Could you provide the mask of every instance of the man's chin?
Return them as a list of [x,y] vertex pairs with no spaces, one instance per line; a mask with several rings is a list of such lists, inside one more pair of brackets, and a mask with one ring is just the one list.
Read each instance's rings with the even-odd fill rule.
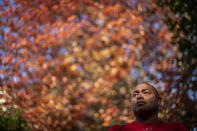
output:
[[135,114],[135,116],[141,119],[145,120],[149,118],[152,114],[153,113],[146,113],[148,112],[142,109],[139,109]]
[[157,112],[157,109],[151,109],[147,108],[144,104],[143,106],[138,106],[136,107],[134,112],[135,116],[140,118],[143,119],[147,119],[148,118],[156,112]]
[[138,106],[138,108],[137,106],[135,110],[136,114],[142,114],[147,113],[147,111],[145,107],[143,106]]

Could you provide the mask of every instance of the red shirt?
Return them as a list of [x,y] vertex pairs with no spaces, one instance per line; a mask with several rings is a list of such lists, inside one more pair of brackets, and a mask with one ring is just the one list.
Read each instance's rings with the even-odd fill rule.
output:
[[129,124],[121,125],[116,125],[110,128],[109,131],[188,131],[188,129],[182,124],[178,122],[170,122],[166,123],[162,121],[158,120],[156,122],[148,124],[142,123],[140,123],[135,121]]

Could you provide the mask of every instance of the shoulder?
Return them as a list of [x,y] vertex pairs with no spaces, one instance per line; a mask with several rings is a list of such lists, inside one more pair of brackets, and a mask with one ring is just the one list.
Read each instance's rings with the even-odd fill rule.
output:
[[132,123],[120,125],[116,125],[111,127],[108,131],[117,131],[126,130],[128,128],[133,126],[135,122],[132,122]]
[[163,123],[162,125],[170,129],[181,131],[187,131],[189,130],[185,127],[187,126],[185,126],[180,122],[160,122]]
[[175,130],[183,131],[187,131],[189,130],[185,127],[187,126],[185,126],[180,122],[172,122],[172,123],[174,126]]
[[114,125],[116,126],[112,126],[108,131],[119,131],[121,126],[122,125]]

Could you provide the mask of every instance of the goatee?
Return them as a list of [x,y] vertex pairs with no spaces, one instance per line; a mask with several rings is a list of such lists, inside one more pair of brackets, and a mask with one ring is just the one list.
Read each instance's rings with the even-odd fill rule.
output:
[[135,113],[136,118],[138,118],[138,119],[143,121],[146,120],[156,113],[158,112],[158,106],[154,106],[156,107],[148,108],[150,109],[144,108],[137,107],[136,109],[136,106],[134,110],[133,108],[134,115]]

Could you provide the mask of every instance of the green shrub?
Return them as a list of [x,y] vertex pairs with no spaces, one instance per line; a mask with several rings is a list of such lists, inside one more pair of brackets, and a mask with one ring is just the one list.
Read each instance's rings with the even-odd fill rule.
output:
[[29,131],[30,129],[25,128],[25,120],[22,118],[21,113],[22,111],[18,109],[14,108],[11,108],[5,111],[0,110],[0,131]]

